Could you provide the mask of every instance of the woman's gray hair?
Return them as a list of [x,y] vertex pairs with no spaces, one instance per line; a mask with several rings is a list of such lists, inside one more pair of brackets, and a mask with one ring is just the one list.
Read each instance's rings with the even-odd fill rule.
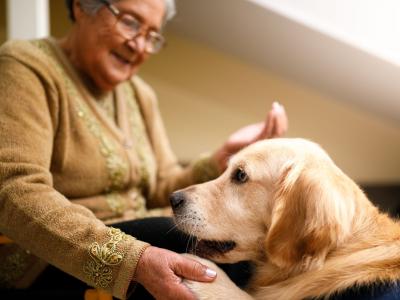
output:
[[[99,9],[104,5],[104,2],[100,0],[79,0],[82,10],[88,14],[92,15],[96,14]],[[176,12],[175,0],[164,0],[165,2],[166,8],[166,12],[164,18],[164,25],[175,16]],[[66,4],[68,9],[69,17],[72,21],[76,21],[73,13],[73,6],[74,0],[66,0]],[[118,0],[108,0],[111,3],[120,1]]]

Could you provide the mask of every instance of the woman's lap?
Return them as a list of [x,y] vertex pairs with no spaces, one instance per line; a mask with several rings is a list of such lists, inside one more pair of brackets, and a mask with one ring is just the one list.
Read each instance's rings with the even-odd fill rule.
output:
[[[113,225],[126,233],[134,236],[139,239],[147,242],[154,246],[171,250],[180,253],[187,253],[191,248],[193,241],[189,236],[176,229],[175,224],[171,218],[163,217],[158,217],[126,222]],[[234,283],[243,288],[248,282],[252,273],[252,266],[247,262],[241,262],[234,264],[219,264],[219,267],[225,271]],[[137,298],[141,300],[146,298]]]
[[[154,246],[171,250],[180,253],[187,252],[191,247],[189,238],[181,232],[177,230],[171,218],[163,217],[155,217],[113,224],[111,226],[121,229],[124,232],[149,243]],[[52,266],[49,266],[28,290],[18,291],[7,291],[6,294],[12,294],[24,296],[37,295],[42,299],[54,299],[55,295],[61,294],[56,299],[83,299],[83,295],[85,291],[89,286],[77,279],[63,272]],[[227,264],[220,265],[236,284],[243,287],[247,282],[251,273],[251,266],[245,262],[231,265]],[[154,299],[139,285],[130,299]],[[64,292],[65,297],[60,296]],[[73,297],[78,295],[82,297]]]

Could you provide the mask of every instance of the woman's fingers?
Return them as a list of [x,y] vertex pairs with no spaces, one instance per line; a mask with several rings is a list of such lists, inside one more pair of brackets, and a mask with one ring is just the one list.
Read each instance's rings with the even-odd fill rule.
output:
[[272,105],[272,109],[270,111],[268,115],[266,126],[267,127],[268,127],[266,131],[267,134],[265,138],[270,138],[279,137],[283,136],[286,132],[288,128],[288,121],[285,109],[282,105],[275,101]]
[[288,120],[286,112],[284,106],[280,105],[277,111],[277,118],[276,135],[278,136],[282,136],[287,132],[288,128]]
[[264,129],[261,135],[260,136],[259,140],[263,139],[267,139],[272,137],[275,129],[276,115],[275,111],[273,109],[268,112],[264,127]]
[[186,258],[181,255],[171,251],[151,246],[146,249],[140,259],[136,270],[135,279],[145,287],[156,299],[175,300],[194,300],[194,295],[182,282],[183,278],[191,280],[208,282],[213,281],[216,277],[216,272],[211,270],[207,267],[196,261]]
[[180,260],[175,261],[174,271],[177,275],[189,280],[209,282],[214,280],[216,278],[217,274],[215,271],[210,269],[206,266],[194,260],[186,258],[182,256]]

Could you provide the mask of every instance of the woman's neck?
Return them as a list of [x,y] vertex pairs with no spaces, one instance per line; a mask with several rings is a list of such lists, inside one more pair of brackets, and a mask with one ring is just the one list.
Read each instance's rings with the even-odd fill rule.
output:
[[78,42],[76,31],[73,27],[68,34],[62,38],[58,39],[57,43],[67,58],[78,74],[82,81],[82,82],[93,96],[96,98],[102,98],[107,96],[111,91],[104,91],[98,88],[98,87],[89,75],[84,69],[84,65],[81,62],[78,49],[76,46],[80,43]]

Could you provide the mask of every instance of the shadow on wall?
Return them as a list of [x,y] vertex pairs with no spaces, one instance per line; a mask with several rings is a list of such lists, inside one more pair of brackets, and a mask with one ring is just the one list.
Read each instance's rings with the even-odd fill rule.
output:
[[6,0],[0,0],[0,44],[3,44],[6,40]]
[[55,0],[50,0],[49,2],[50,18],[50,35],[57,38],[64,36],[67,32],[71,26],[71,22],[68,17],[68,13],[65,5],[65,1]]

